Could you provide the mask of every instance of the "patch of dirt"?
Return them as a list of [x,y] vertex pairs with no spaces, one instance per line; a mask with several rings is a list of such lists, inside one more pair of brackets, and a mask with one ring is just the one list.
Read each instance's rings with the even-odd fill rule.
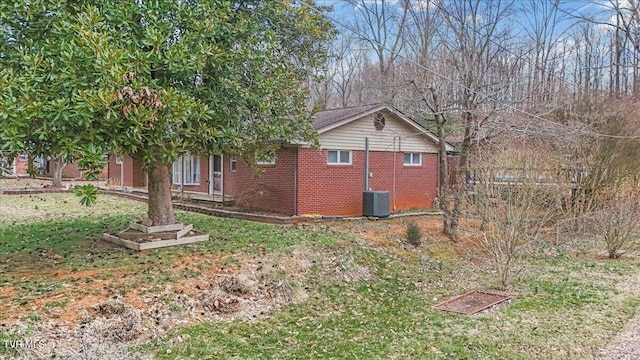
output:
[[356,224],[350,223],[336,223],[332,224],[335,230],[340,233],[345,233],[354,234],[359,242],[365,246],[369,246],[398,255],[412,257],[416,256],[414,247],[406,244],[406,225],[408,221],[415,221],[422,233],[422,242],[426,247],[431,243],[438,243],[447,238],[442,235],[442,221],[439,217],[433,216],[422,216],[409,219],[402,218],[378,221],[371,221],[367,220]]
[[[308,297],[304,288],[305,275],[316,259],[301,247],[288,256],[266,254],[260,257],[245,256],[230,265],[223,263],[232,255],[221,255],[216,258],[193,254],[177,258],[169,269],[176,275],[188,273],[191,277],[172,283],[167,283],[163,289],[139,287],[120,294],[108,289],[127,282],[130,275],[122,269],[95,269],[72,272],[59,271],[52,278],[69,285],[63,289],[37,298],[19,310],[11,304],[2,304],[0,311],[11,313],[10,319],[4,320],[4,331],[25,340],[43,341],[46,345],[35,352],[26,351],[17,357],[22,359],[55,358],[87,359],[110,358],[136,358],[136,354],[128,353],[126,345],[135,345],[164,335],[170,329],[204,321],[226,321],[237,319],[248,321],[266,317],[273,311],[289,303],[303,301]],[[32,329],[28,330],[29,316],[37,313],[40,318]],[[13,294],[14,290],[1,289],[7,294]]]
[[7,286],[5,287],[0,287],[0,298],[11,298],[15,296],[16,295],[16,291],[15,287],[11,286]]
[[[328,254],[315,251],[312,245],[294,247],[289,255],[263,252],[259,255],[193,253],[176,258],[172,264],[164,266],[161,270],[170,272],[175,280],[131,288],[130,281],[140,281],[133,269],[93,269],[76,271],[58,269],[53,274],[42,268],[11,274],[13,279],[52,280],[63,284],[62,288],[30,301],[25,307],[9,302],[0,304],[0,312],[11,315],[3,321],[6,333],[26,336],[31,315],[37,314],[40,318],[28,334],[29,339],[40,339],[46,343],[36,356],[32,353],[19,354],[23,359],[60,357],[73,359],[88,358],[121,358],[134,359],[137,355],[128,352],[127,345],[136,345],[164,335],[171,329],[205,321],[255,320],[268,317],[271,312],[287,304],[303,302],[308,298],[308,278],[316,266],[334,275],[326,280],[355,282],[370,281],[375,276],[366,264],[359,264],[349,257],[349,244],[343,250]],[[362,245],[407,256],[416,256],[415,249],[404,245],[405,219],[385,221],[340,222],[332,226],[326,224],[305,224],[297,226],[326,228],[337,233],[354,233]],[[439,218],[425,217],[416,219],[423,232],[424,244],[439,243]],[[0,296],[12,297],[18,289],[0,288]]]

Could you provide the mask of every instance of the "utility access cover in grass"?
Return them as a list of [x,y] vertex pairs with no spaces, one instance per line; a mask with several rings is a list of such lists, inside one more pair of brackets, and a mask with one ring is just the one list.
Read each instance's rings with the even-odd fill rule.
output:
[[467,315],[471,315],[510,299],[510,296],[480,291],[471,291],[453,298],[436,305],[432,307],[439,310],[453,312]]

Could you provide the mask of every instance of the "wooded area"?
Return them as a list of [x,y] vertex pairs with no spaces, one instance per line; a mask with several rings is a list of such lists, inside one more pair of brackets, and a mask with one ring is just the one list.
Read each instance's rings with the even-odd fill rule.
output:
[[[537,233],[541,227],[559,222],[567,226],[598,222],[601,230],[603,215],[625,213],[624,218],[638,219],[637,190],[640,183],[640,124],[638,120],[640,85],[640,2],[632,0],[583,1],[540,0],[384,1],[348,0],[334,5],[336,10],[330,17],[341,34],[332,44],[323,82],[311,84],[314,103],[321,108],[352,106],[375,102],[388,103],[425,125],[444,140],[458,146],[457,179],[448,179],[450,164],[443,156],[440,167],[440,206],[444,213],[444,230],[455,242],[462,217],[482,219],[481,241],[500,262],[510,261],[510,257],[495,252],[513,252],[512,246]],[[616,258],[620,246],[609,246],[609,255]],[[495,184],[505,181],[518,187],[519,191]],[[606,222],[622,225],[611,217]],[[502,242],[499,247],[495,240],[496,235]]]

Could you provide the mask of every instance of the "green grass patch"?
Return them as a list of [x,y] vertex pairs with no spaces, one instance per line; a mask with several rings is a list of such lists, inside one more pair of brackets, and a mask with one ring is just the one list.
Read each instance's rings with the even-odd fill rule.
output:
[[[33,214],[0,223],[0,290],[10,286],[16,294],[1,299],[19,305],[29,305],[36,299],[58,294],[69,286],[101,284],[110,292],[123,294],[142,287],[161,290],[166,285],[197,279],[223,254],[238,255],[256,259],[267,257],[284,260],[299,252],[302,244],[309,267],[290,285],[304,290],[308,296],[304,302],[290,305],[254,321],[211,322],[173,330],[165,337],[141,346],[136,350],[152,353],[156,358],[245,359],[294,358],[299,359],[377,358],[462,359],[576,359],[591,358],[637,311],[640,304],[640,290],[635,280],[640,272],[640,260],[633,258],[612,261],[597,259],[584,244],[579,248],[542,248],[525,258],[522,275],[513,282],[513,298],[509,306],[471,316],[456,315],[431,309],[436,303],[474,289],[489,289],[496,284],[495,275],[466,261],[448,243],[431,240],[429,246],[414,253],[389,252],[368,246],[358,235],[360,227],[371,226],[369,222],[341,224],[343,232],[319,226],[300,227],[264,224],[177,211],[178,220],[210,234],[210,241],[179,247],[159,249],[140,253],[114,246],[99,239],[103,232],[116,232],[144,215],[144,206],[124,199],[108,198],[110,206],[94,213],[75,212],[67,217]],[[66,309],[71,301],[66,297],[53,297],[45,305],[45,310],[58,311]],[[230,256],[214,265],[240,268],[242,257]],[[279,281],[290,281],[284,268],[275,267],[267,276]],[[57,276],[94,269],[99,270],[89,277],[77,279]],[[65,201],[61,194],[42,195],[41,203]],[[366,277],[349,281],[344,275],[362,270]],[[11,197],[16,204],[24,202],[30,206],[33,197]],[[36,323],[47,314],[34,313],[31,321]],[[16,334],[0,333],[0,340],[13,338]],[[166,298],[167,304],[179,310],[172,298]],[[179,335],[184,341],[171,341]]]
[[[528,273],[515,282],[515,295],[510,305],[499,311],[491,311],[469,316],[441,312],[430,308],[437,302],[475,288],[484,288],[493,281],[490,274],[462,262],[439,262],[420,259],[395,258],[372,250],[351,245],[348,253],[356,265],[369,264],[375,276],[372,280],[355,282],[327,281],[331,270],[316,268],[307,280],[317,286],[311,298],[303,304],[291,305],[258,322],[206,323],[178,330],[166,338],[155,341],[142,348],[162,359],[184,358],[257,359],[282,358],[312,359],[351,358],[399,358],[443,359],[447,358],[504,359],[558,358],[579,359],[592,357],[638,308],[637,292],[625,293],[617,288],[617,283],[638,273],[640,265],[636,260],[601,265],[585,260],[543,261],[527,264]],[[186,341],[172,345],[166,340],[179,335],[186,337]],[[330,255],[338,245],[324,247]]]

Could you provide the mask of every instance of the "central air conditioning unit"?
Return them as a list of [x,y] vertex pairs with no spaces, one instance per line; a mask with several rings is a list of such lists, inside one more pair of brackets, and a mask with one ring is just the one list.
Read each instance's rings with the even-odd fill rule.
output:
[[373,217],[384,218],[389,217],[390,213],[389,206],[389,191],[363,191],[363,216],[368,217]]

